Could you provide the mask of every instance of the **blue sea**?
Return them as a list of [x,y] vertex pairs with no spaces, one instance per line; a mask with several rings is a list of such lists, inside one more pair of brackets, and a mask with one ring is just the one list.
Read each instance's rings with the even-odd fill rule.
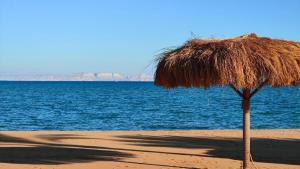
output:
[[[165,130],[188,129],[240,129],[242,125],[241,100],[229,87],[215,87],[207,90],[195,88],[189,89],[182,88],[172,89],[166,89],[155,86],[152,82],[34,82],[0,81],[0,130]],[[300,87],[280,88],[273,88],[266,86],[251,100],[251,128],[261,129],[300,128]]]

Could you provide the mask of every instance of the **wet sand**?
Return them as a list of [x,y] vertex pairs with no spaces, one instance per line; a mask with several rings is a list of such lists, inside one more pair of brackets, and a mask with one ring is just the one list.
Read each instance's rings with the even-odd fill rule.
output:
[[[206,169],[239,169],[241,165],[242,153],[242,132],[239,130],[190,130],[186,131],[62,131],[46,131],[28,132],[24,131],[16,132],[0,132],[0,169],[108,169],[121,169],[125,168],[134,169]],[[294,130],[252,130],[252,154],[256,167],[260,169],[300,169],[300,129]]]

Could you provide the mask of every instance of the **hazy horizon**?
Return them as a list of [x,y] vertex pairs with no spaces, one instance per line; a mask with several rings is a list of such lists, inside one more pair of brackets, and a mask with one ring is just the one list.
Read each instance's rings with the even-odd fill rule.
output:
[[46,74],[22,73],[24,74],[16,73],[1,73],[0,71],[0,81],[153,81],[153,75],[144,74],[144,73],[140,74],[130,75],[122,73],[116,72],[82,72],[66,74]]

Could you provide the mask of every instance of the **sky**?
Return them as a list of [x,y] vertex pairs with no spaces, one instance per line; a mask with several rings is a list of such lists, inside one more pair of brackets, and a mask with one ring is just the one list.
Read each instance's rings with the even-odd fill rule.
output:
[[265,36],[296,41],[300,41],[300,0],[248,0],[229,0],[225,1],[207,0],[103,0],[0,0],[0,73],[66,74],[82,72],[117,72],[129,75],[144,73],[151,74],[155,71],[155,58],[164,48],[175,47],[194,37],[207,38],[225,38],[238,36],[242,34],[253,32],[260,36]]

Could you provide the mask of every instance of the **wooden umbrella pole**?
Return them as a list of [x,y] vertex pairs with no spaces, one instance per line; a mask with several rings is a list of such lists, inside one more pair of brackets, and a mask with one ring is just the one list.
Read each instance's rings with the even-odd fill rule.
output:
[[244,148],[243,157],[243,169],[249,169],[250,167],[250,89],[244,89],[243,92],[242,108],[243,110],[243,144]]

